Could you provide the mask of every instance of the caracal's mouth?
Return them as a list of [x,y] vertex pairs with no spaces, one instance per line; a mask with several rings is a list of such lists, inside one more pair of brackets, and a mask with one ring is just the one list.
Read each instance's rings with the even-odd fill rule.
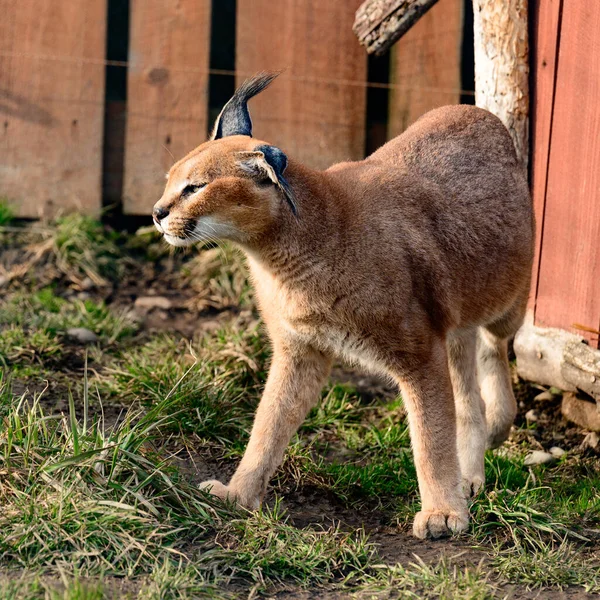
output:
[[167,233],[163,231],[163,238],[171,245],[179,247],[185,247],[193,244],[196,240],[185,237],[174,236]]
[[174,246],[183,247],[196,243],[217,242],[223,239],[233,238],[234,239],[241,237],[238,231],[235,227],[220,222],[212,217],[206,216],[201,216],[196,221],[192,221],[184,226],[183,234],[175,234],[169,231],[169,217],[167,217],[160,222],[154,218],[154,223],[158,231],[163,234],[164,239],[170,244]]

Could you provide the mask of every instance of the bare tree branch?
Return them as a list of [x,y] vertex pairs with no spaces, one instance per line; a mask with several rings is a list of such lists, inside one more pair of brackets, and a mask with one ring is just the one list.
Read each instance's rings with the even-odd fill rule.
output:
[[413,24],[435,4],[438,0],[367,0],[357,9],[353,30],[359,41],[366,49],[369,54],[382,55],[410,29]]

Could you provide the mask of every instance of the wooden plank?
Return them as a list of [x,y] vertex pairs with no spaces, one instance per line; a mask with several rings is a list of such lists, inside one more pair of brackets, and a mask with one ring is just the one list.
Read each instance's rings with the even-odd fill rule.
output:
[[536,221],[536,249],[533,268],[532,284],[529,301],[529,308],[534,309],[537,289],[546,193],[547,172],[550,150],[550,137],[555,88],[560,13],[563,0],[534,0],[530,5],[530,21],[533,25],[530,56],[531,72],[531,102],[530,106],[531,126],[531,185]]
[[0,155],[0,195],[13,203],[19,216],[35,217],[65,210],[77,210],[97,215],[101,207],[102,140],[104,105],[104,72],[106,12],[106,0],[72,0],[65,2],[50,0],[0,0]]
[[426,112],[438,106],[459,103],[461,83],[461,52],[463,21],[463,0],[443,0],[430,9],[393,48],[391,58],[390,81],[395,87],[391,88],[389,108],[388,135],[390,139],[399,134]]
[[[537,299],[536,321],[541,325],[554,326],[577,331],[576,323],[597,331],[600,321],[600,160],[600,39],[597,34],[600,29],[600,5],[584,0],[572,0],[563,7],[556,87],[553,115],[540,272]],[[588,331],[578,331],[597,346],[599,336]]]
[[210,45],[210,0],[130,0],[130,40],[127,103],[123,206],[125,212],[131,214],[149,214],[154,203],[162,194],[164,187],[164,176],[173,162],[206,140],[208,131],[207,120],[209,51]]
[[360,0],[345,1],[293,0],[237,0],[236,68],[239,74],[238,83],[247,76],[264,69],[287,69],[267,91],[250,102],[250,109],[256,137],[281,147],[295,159],[315,168],[325,168],[336,162],[364,157],[365,129],[367,55],[358,43],[352,31],[354,16]]

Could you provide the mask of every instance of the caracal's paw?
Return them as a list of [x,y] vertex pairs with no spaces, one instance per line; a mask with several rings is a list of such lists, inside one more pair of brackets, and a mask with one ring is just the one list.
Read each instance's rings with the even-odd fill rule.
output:
[[235,501],[235,497],[230,493],[229,488],[218,480],[209,480],[201,483],[199,486],[200,489],[206,491],[211,494],[224,500]]
[[509,437],[512,427],[512,421],[507,424],[488,424],[487,439],[487,449],[495,449],[501,446]]
[[462,489],[464,497],[468,500],[475,497],[484,487],[485,481],[485,474],[475,474],[463,476],[462,481]]
[[251,498],[239,493],[217,480],[209,480],[201,483],[199,488],[206,491],[215,496],[226,501],[233,502],[250,510],[257,510],[261,502],[259,498]]
[[469,522],[468,512],[449,512],[432,510],[434,511],[421,511],[416,514],[413,525],[413,532],[414,536],[420,539],[425,539],[430,538],[435,539],[461,533],[467,530]]

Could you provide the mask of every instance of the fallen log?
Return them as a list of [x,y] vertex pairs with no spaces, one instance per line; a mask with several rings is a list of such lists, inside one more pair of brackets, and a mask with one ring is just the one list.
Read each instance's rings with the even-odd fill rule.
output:
[[569,341],[565,346],[563,353],[563,362],[561,366],[562,376],[578,389],[593,397],[596,401],[600,402],[600,352],[592,348],[588,345],[574,341]]
[[357,9],[353,30],[357,36],[360,44],[364,46],[369,54],[380,55],[384,53],[410,29],[413,24],[431,8],[438,0],[367,0]]
[[[563,396],[562,411],[566,418],[587,429],[600,431],[600,350],[591,348],[581,337],[563,330],[537,327],[531,323],[532,319],[530,314],[528,319],[518,332],[514,341],[514,348],[517,359],[517,372],[522,378],[558,388],[566,392],[573,392]],[[584,392],[591,400],[577,397],[577,392]]]

